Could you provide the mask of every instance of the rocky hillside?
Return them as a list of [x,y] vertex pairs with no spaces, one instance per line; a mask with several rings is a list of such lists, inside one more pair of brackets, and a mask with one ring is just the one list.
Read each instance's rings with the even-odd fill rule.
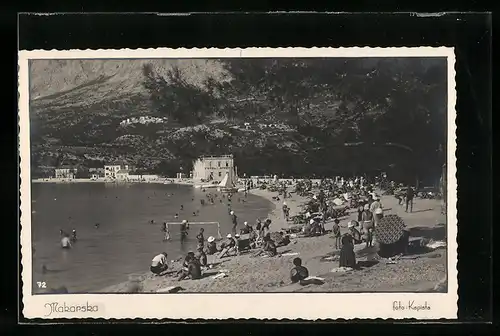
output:
[[[446,109],[446,98],[442,93],[445,73],[428,65],[422,66],[422,61],[386,61],[382,62],[334,59],[321,62],[306,60],[162,60],[37,60],[30,63],[30,109],[33,176],[42,176],[58,165],[69,164],[84,167],[95,167],[111,161],[126,161],[146,171],[172,176],[181,169],[189,172],[193,159],[201,155],[235,154],[239,171],[249,174],[283,174],[296,176],[370,169],[384,169],[395,164],[396,158],[410,165],[407,154],[395,155],[394,149],[372,148],[365,152],[346,148],[342,144],[353,141],[402,143],[409,147],[422,146],[420,153],[413,154],[413,162],[425,162],[416,158],[420,155],[428,162],[438,139],[443,137],[443,113]],[[435,169],[427,163],[421,169]]]

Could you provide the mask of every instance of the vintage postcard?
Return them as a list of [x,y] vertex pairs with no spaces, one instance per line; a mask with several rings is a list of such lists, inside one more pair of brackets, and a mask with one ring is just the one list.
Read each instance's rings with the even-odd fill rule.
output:
[[19,136],[21,211],[22,313],[27,318],[57,319],[61,318],[256,319],[432,319],[457,317],[457,205],[455,110],[455,58],[453,48],[313,48],[177,49],[19,51]]

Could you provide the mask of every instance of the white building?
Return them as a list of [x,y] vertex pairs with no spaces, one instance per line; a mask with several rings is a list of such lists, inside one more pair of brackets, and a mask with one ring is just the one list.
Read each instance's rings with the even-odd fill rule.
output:
[[231,180],[235,181],[237,178],[237,170],[234,164],[234,160],[233,155],[225,155],[221,156],[205,156],[198,159],[194,162],[192,174],[193,180],[198,181],[210,181],[214,180],[217,181],[221,181],[227,173],[228,173]]
[[[114,164],[110,165],[105,165],[104,168],[104,177],[108,179],[116,179],[117,177],[117,173],[122,170],[126,170],[128,176],[129,166],[130,165],[124,164]],[[122,174],[120,175],[123,175],[123,171]]]

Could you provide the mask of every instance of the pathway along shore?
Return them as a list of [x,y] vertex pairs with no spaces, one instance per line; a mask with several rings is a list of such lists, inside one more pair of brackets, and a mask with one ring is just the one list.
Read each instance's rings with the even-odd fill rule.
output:
[[[164,276],[158,277],[148,273],[138,275],[140,292],[154,292],[172,286],[181,286],[184,292],[307,292],[406,291],[431,291],[446,275],[446,248],[424,254],[416,255],[410,259],[398,260],[393,265],[382,260],[375,261],[374,265],[357,270],[341,273],[335,273],[330,271],[338,266],[338,261],[321,261],[322,257],[329,255],[334,251],[334,239],[328,234],[320,237],[299,238],[287,246],[278,248],[278,253],[298,253],[298,255],[269,258],[253,258],[246,254],[236,257],[224,258],[222,263],[207,271],[207,276],[199,280],[190,280],[176,281],[175,277]],[[416,199],[413,214],[406,213],[393,196],[382,196],[382,203],[387,213],[397,214],[403,218],[412,235],[439,238],[446,235],[445,217],[441,214],[439,201]],[[325,284],[303,286],[290,284],[289,273],[292,266],[292,259],[299,256],[303,261],[303,265],[308,268],[311,276],[318,276],[325,279]],[[277,194],[264,190],[253,190],[252,193],[270,200],[276,206],[269,216],[273,223],[270,228],[275,231],[286,225],[280,211],[283,200],[275,201],[271,198]],[[294,194],[287,202],[292,217],[298,212],[306,199]],[[130,282],[125,282],[101,290],[100,293],[130,292]],[[342,230],[346,231],[347,222],[355,217],[355,213],[351,213],[349,217],[343,218],[341,222]],[[224,270],[228,277],[214,279],[212,278],[220,270]],[[368,259],[358,257],[358,262]],[[209,255],[209,262],[213,261]]]

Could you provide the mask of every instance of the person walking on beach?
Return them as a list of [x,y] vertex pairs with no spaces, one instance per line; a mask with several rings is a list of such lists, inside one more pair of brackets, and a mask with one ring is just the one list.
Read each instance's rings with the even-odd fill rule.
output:
[[234,212],[235,211],[231,211],[230,214],[231,217],[231,221],[233,225],[232,229],[232,233],[235,234],[237,233],[237,217]]
[[406,195],[406,205],[405,212],[408,212],[408,208],[410,208],[410,213],[412,212],[413,208],[413,204],[414,192],[413,188],[409,185],[408,184]]
[[152,261],[150,269],[153,274],[158,275],[159,275],[168,269],[167,260],[167,254],[168,253],[164,252],[152,258]]

